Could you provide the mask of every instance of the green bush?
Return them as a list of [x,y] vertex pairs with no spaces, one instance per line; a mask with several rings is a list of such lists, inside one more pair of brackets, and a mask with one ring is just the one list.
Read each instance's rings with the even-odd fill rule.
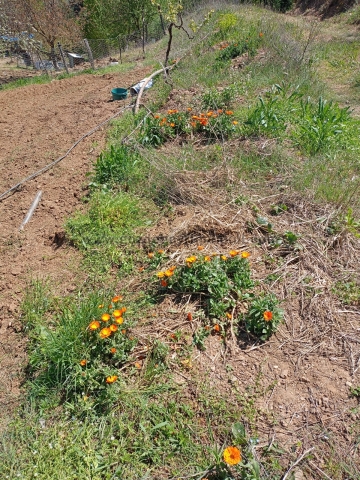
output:
[[275,295],[272,294],[255,297],[251,300],[247,314],[245,316],[245,324],[248,331],[254,334],[264,341],[266,340],[276,331],[279,324],[282,320],[283,314],[278,305],[278,301]]

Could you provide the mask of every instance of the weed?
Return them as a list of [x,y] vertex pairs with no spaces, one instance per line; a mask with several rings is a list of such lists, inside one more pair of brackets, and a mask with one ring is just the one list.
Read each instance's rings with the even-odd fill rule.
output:
[[278,305],[278,301],[274,294],[269,294],[271,295],[260,296],[252,300],[247,313],[245,316],[245,324],[248,331],[260,337],[261,340],[266,340],[276,331],[279,324],[282,320],[283,314]]
[[360,285],[355,281],[340,281],[336,282],[332,289],[333,293],[338,296],[342,303],[346,305],[360,305]]
[[201,102],[204,109],[210,109],[214,110],[221,109],[229,107],[234,100],[236,96],[238,89],[236,83],[231,85],[227,86],[220,90],[214,87],[205,91],[201,97]]

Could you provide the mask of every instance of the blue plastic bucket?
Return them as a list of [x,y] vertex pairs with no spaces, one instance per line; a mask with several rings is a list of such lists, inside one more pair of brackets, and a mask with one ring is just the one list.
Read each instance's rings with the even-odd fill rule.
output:
[[128,90],[123,88],[115,88],[111,90],[113,100],[121,100],[126,99],[128,94]]

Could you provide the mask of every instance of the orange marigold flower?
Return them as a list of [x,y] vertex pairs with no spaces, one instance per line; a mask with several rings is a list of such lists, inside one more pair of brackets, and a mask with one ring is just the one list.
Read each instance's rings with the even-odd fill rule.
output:
[[226,259],[228,258],[224,255],[220,255],[222,256],[220,258],[224,261],[228,260]]
[[204,250],[204,246],[200,245],[197,247],[197,250],[201,251]]
[[197,259],[197,257],[193,255],[191,256],[187,258],[186,257],[186,262],[192,264],[190,263],[194,263]]
[[159,248],[158,253],[162,255],[163,254],[166,252],[162,249],[160,249]]
[[208,120],[206,119],[202,119],[201,118],[200,123],[202,126],[206,126],[208,124]]
[[161,280],[160,284],[161,284],[162,287],[167,287],[168,284],[167,283],[165,280]]
[[81,366],[85,366],[87,364],[87,360],[83,359],[79,362]]
[[117,349],[113,347],[110,349],[110,353],[115,354],[117,350],[115,350]]
[[144,271],[145,267],[143,266],[142,266],[138,268],[139,273],[140,272]]
[[148,258],[152,259],[154,257],[154,253],[153,252],[149,252],[147,256],[148,256]]
[[166,277],[171,277],[174,273],[174,271],[169,269],[164,272]]
[[231,250],[229,253],[231,257],[236,257],[234,256],[238,255],[239,251],[237,250]]
[[123,298],[122,296],[116,295],[118,296],[114,296],[112,299],[112,302],[115,303],[116,303],[122,300]]
[[126,329],[124,329],[122,330],[121,331],[122,334],[126,334]]
[[233,123],[232,121],[233,125],[237,125],[238,123],[238,121],[233,121]]
[[190,322],[191,321],[193,320],[193,316],[191,312],[187,313],[187,318]]
[[116,332],[118,330],[118,326],[114,324],[111,324],[109,327],[109,328],[111,331],[112,332]]
[[170,125],[173,129],[175,127],[175,123],[171,122],[173,123],[170,123]]
[[139,362],[135,362],[134,365],[137,369],[141,369],[141,363]]
[[111,317],[110,316],[108,313],[104,313],[101,317],[101,320],[105,322],[109,321]]
[[106,383],[109,384],[111,384],[115,382],[118,378],[118,376],[114,375],[110,376],[109,375],[106,379]]
[[241,462],[242,459],[241,452],[237,447],[230,446],[225,449],[223,455],[224,462],[228,464],[229,465],[235,465]]
[[259,35],[260,38],[264,36],[263,32],[260,32]]
[[227,311],[226,316],[228,319],[232,319],[232,314],[228,312]]
[[197,122],[190,122],[190,123],[193,128],[195,128],[197,124],[195,123]]
[[246,252],[242,252],[241,254],[242,258],[248,258],[250,255],[250,253],[245,251]]
[[114,310],[113,312],[113,316],[116,318],[121,317],[122,315],[122,311],[117,309],[118,310]]
[[108,338],[111,334],[112,332],[110,328],[108,327],[106,327],[102,329],[99,334],[101,338],[104,338],[102,339]]
[[115,322],[119,325],[121,325],[124,321],[123,317],[117,317],[115,320]]
[[213,111],[209,111],[207,114],[207,117],[211,117],[212,116],[214,112]]
[[229,110],[228,109],[225,113],[227,114],[225,115],[233,115],[233,111]]
[[169,270],[174,272],[176,270],[176,266],[173,266],[169,267]]
[[90,331],[91,330],[95,330],[99,328],[100,328],[100,322],[95,320],[91,322],[88,327]]
[[155,115],[154,117],[155,119],[159,119],[161,117],[159,115]]
[[193,108],[189,107],[188,106],[187,111],[191,112],[189,111],[192,111],[192,109]]
[[156,273],[156,276],[159,278],[164,278],[165,276],[165,272],[161,271],[160,271]]
[[221,328],[219,324],[215,324],[213,328],[214,331],[216,332],[220,332]]
[[218,111],[218,114],[222,114],[223,113],[223,109],[218,109],[217,113]]
[[204,259],[204,261],[209,262],[211,261],[211,256],[205,256]]
[[273,313],[272,312],[267,310],[267,311],[264,312],[263,317],[264,315],[264,320],[267,322],[271,321],[273,317]]

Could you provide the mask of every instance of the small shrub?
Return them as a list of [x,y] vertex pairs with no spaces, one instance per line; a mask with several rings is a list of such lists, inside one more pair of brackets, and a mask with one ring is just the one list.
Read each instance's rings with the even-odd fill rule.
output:
[[263,296],[254,297],[251,302],[247,313],[245,316],[245,324],[248,331],[254,334],[264,341],[268,339],[272,334],[276,332],[278,326],[282,319],[283,315],[282,311],[278,307],[278,301],[275,295],[271,294]]
[[234,84],[224,88],[220,90],[214,87],[204,92],[201,97],[201,102],[204,109],[214,109],[212,110],[223,109],[229,107],[234,100],[236,96],[237,92],[237,86]]

